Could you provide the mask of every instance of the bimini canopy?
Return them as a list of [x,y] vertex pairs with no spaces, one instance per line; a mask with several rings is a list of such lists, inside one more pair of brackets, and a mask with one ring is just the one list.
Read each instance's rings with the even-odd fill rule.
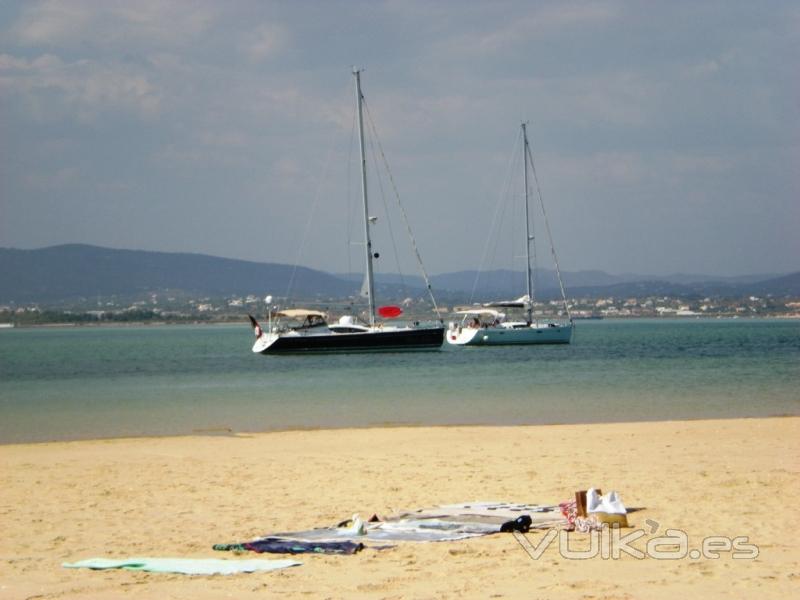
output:
[[457,311],[453,314],[464,315],[473,315],[488,316],[498,318],[496,317],[504,316],[500,312],[495,310],[483,308],[474,308],[476,309],[461,310]]
[[325,319],[327,315],[323,312],[305,309],[285,309],[274,314],[277,316],[281,316],[296,319],[304,319],[310,317],[318,317]]

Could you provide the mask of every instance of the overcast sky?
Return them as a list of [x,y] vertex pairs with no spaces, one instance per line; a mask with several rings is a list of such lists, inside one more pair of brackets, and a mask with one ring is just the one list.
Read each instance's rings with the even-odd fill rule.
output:
[[[25,1],[0,3],[0,247],[33,248],[74,241],[121,248],[195,252],[261,261],[294,263],[337,272],[362,266],[354,245],[362,236],[356,220],[357,180],[351,146],[353,115],[352,64],[363,67],[364,94],[428,270],[434,273],[478,267],[522,119],[528,121],[536,166],[562,268],[662,274],[685,272],[727,275],[800,270],[800,5],[795,1],[645,2],[597,1],[310,2],[119,0]],[[378,221],[375,240],[384,257],[392,253],[386,218]],[[407,247],[403,224],[392,216],[397,247]],[[376,215],[383,202],[376,178],[370,180]],[[394,259],[381,258],[378,270],[394,271]],[[405,272],[414,271],[409,253],[399,258]]]

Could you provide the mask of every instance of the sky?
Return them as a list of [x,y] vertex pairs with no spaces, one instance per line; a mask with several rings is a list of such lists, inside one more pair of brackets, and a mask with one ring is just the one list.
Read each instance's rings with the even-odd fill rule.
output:
[[[120,248],[201,253],[265,262],[296,263],[333,272],[359,270],[362,260],[357,149],[353,140],[354,110],[353,65],[360,67],[367,106],[427,270],[437,273],[488,266],[519,268],[520,248],[497,251],[491,236],[520,241],[491,223],[519,224],[519,211],[501,209],[505,188],[522,191],[508,176],[521,121],[527,121],[535,165],[562,270],[598,269],[613,273],[740,275],[800,271],[800,5],[795,1],[628,2],[624,1],[310,1],[13,0],[0,3],[0,247],[36,248],[65,243],[85,243]],[[369,184],[379,271],[416,271],[388,178],[370,170]],[[548,253],[540,218],[534,217],[540,256]],[[370,154],[381,155],[373,140]]]

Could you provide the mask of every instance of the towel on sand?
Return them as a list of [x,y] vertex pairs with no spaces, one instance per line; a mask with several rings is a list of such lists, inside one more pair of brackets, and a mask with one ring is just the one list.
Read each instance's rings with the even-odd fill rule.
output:
[[332,554],[353,554],[364,549],[364,544],[350,541],[318,542],[313,542],[285,539],[277,537],[266,537],[249,542],[226,544],[215,544],[212,550],[223,551],[250,551],[261,553],[298,554],[307,553]]
[[432,542],[453,541],[500,532],[501,524],[465,523],[430,518],[432,519],[410,519],[382,522],[367,523],[359,534],[354,532],[352,527],[330,527],[303,531],[280,533],[241,544],[256,544],[262,541],[272,541],[279,540],[289,543],[293,542],[315,544],[333,544],[351,542],[360,544],[367,542],[390,542],[403,541]]
[[116,559],[94,558],[72,563],[61,563],[64,568],[117,569],[195,575],[205,575],[247,573],[258,571],[270,571],[303,564],[294,560],[265,560],[261,559],[241,560],[207,559],[165,558],[136,558]]

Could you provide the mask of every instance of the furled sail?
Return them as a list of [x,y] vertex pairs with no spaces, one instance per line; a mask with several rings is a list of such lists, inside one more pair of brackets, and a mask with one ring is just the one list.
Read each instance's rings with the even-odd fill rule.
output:
[[368,276],[365,274],[359,294],[361,297],[365,298],[369,298],[369,285]]

